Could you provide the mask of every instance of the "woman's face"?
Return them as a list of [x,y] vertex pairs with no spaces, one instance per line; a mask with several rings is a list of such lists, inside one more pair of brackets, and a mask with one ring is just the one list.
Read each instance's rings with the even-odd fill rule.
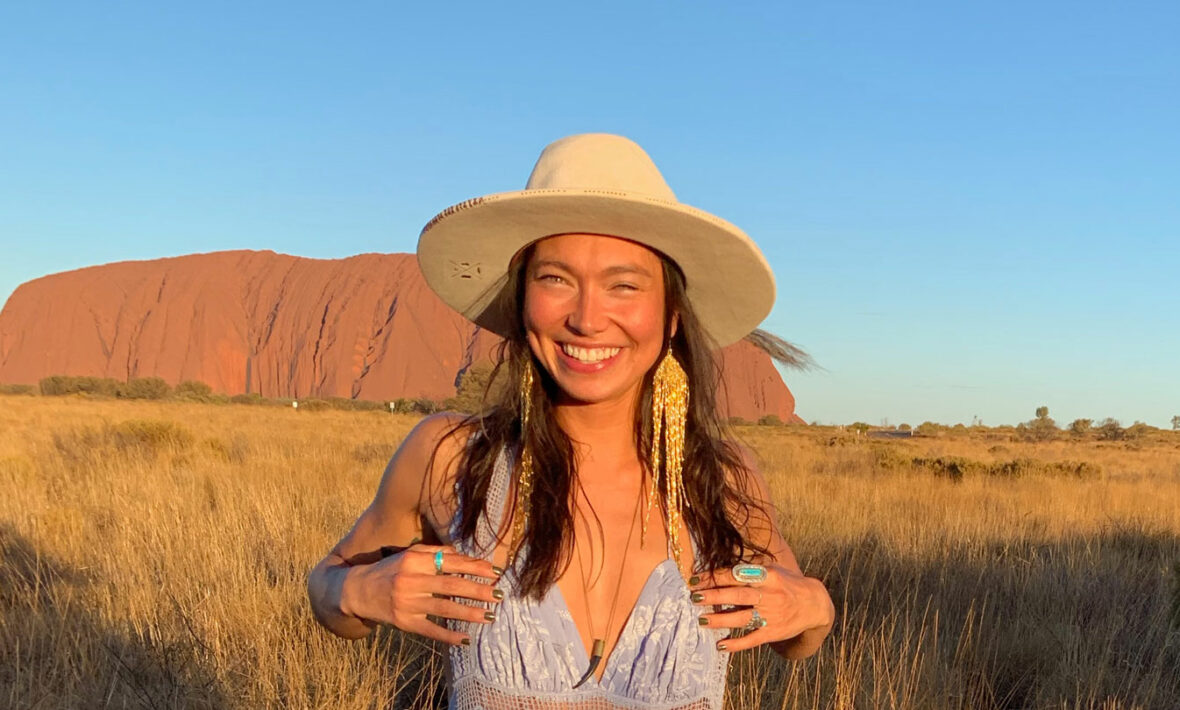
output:
[[661,353],[664,337],[664,283],[661,259],[647,247],[622,239],[598,235],[570,234],[546,238],[537,243],[524,273],[524,323],[531,350],[568,399],[580,403],[635,400],[644,376]]

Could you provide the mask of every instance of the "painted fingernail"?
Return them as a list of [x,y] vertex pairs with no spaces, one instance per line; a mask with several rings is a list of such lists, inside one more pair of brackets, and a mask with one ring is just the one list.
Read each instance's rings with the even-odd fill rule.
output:
[[421,542],[421,537],[414,537],[409,543],[411,546],[417,544]]
[[496,588],[492,590],[491,594],[495,600],[499,601],[504,598],[504,593],[500,588]]
[[467,646],[471,646],[471,641],[470,637],[465,637],[460,640],[461,645]]
[[484,613],[484,619],[489,622],[493,622],[496,620],[496,616],[492,611],[488,611]]
[[698,618],[699,624],[702,626],[707,626],[709,623],[709,619],[703,616]]
[[700,583],[701,580],[699,576],[694,575],[688,580],[689,586],[694,586]]
[[725,642],[718,642],[716,648],[721,651],[726,651],[726,646]]
[[703,602],[704,597],[703,593],[698,592],[693,592],[690,596],[691,601],[695,603]]
[[504,569],[501,567],[493,565],[492,570],[496,576],[502,576],[504,573]]

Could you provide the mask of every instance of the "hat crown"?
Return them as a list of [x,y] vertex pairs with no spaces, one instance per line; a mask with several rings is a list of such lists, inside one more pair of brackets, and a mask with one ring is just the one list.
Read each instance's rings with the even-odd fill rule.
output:
[[633,193],[675,202],[676,198],[652,160],[638,144],[624,137],[610,134],[581,134],[563,138],[548,145],[542,152],[526,184],[526,189],[561,189],[594,190]]

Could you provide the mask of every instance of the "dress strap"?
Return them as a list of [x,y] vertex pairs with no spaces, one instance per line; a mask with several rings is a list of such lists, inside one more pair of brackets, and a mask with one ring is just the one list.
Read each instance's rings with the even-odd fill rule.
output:
[[451,525],[452,538],[459,549],[474,557],[489,557],[494,551],[497,540],[497,533],[502,523],[512,463],[509,447],[504,446],[497,456],[487,491],[484,509],[472,540],[460,540],[458,534],[458,524],[463,507],[467,502],[460,499],[457,484],[455,491],[457,504],[455,517]]

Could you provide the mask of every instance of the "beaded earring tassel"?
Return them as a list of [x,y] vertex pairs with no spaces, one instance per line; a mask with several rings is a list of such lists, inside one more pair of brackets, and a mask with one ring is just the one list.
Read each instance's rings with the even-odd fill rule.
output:
[[689,390],[687,374],[669,349],[653,376],[651,460],[652,481],[648,491],[641,533],[641,544],[645,540],[648,520],[655,503],[661,475],[661,459],[663,459],[663,474],[665,494],[665,527],[670,546],[678,567],[680,566],[682,550],[679,539],[682,503],[682,473]]
[[521,458],[516,490],[512,548],[515,550],[522,540],[528,523],[533,474],[533,459],[531,451],[526,442],[526,438],[531,416],[533,383],[534,384],[532,360],[526,363],[520,384],[521,410]]

